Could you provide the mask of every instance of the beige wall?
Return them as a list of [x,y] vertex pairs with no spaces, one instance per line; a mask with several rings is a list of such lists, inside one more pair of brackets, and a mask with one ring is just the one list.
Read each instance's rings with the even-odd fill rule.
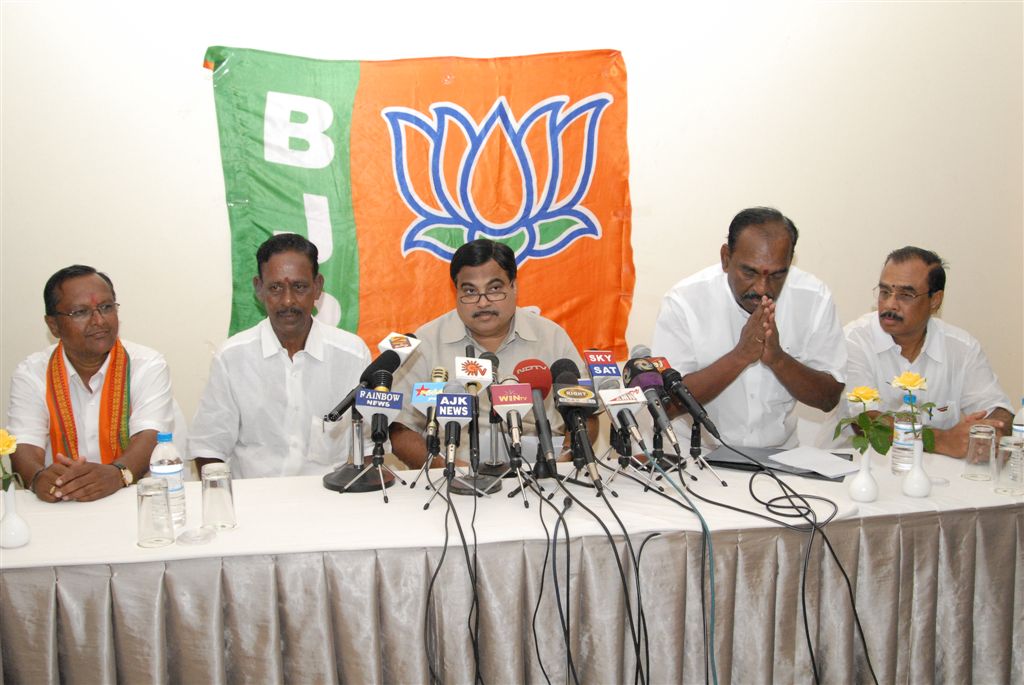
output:
[[681,4],[669,15],[662,4],[519,1],[500,13],[477,1],[448,3],[439,18],[430,3],[313,4],[169,3],[162,9],[83,3],[7,2],[2,3],[2,151],[0,376],[5,416],[10,374],[19,359],[49,343],[42,318],[41,287],[49,273],[73,261],[94,264],[113,275],[122,306],[122,335],[166,352],[178,398],[189,416],[197,403],[212,351],[226,336],[229,308],[229,243],[210,74],[200,64],[208,44],[236,45],[323,58],[383,59],[444,54],[487,56],[602,47],[621,49],[629,71],[631,175],[637,282],[629,343],[648,343],[661,295],[670,285],[714,260],[729,220],[743,206],[771,203],[790,215],[802,230],[797,264],[831,283],[844,322],[868,309],[882,259],[889,249],[909,243],[934,248],[952,264],[944,316],[980,338],[1008,393],[1018,399],[1024,388],[1024,177],[1022,173],[1022,5],[1018,3],[843,3]]

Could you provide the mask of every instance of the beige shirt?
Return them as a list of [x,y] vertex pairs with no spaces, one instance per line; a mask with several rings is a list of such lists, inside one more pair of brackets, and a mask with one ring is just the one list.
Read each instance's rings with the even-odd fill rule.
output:
[[[421,434],[427,425],[424,415],[410,404],[410,392],[414,383],[429,381],[432,368],[440,366],[448,370],[450,379],[454,379],[454,358],[466,355],[466,345],[473,344],[478,357],[485,350],[474,340],[455,310],[451,311],[423,325],[415,334],[422,343],[411,358],[396,374],[393,389],[403,393],[403,411],[395,421]],[[578,351],[566,332],[557,324],[528,309],[517,308],[509,333],[495,354],[499,358],[498,374],[499,378],[511,375],[518,363],[526,359],[539,359],[550,367],[556,360],[566,358],[572,360],[583,373],[584,366]],[[480,393],[480,435],[481,453],[485,458],[489,453],[489,423],[490,403],[486,389]],[[546,413],[555,435],[562,435],[563,423],[549,394],[545,401]],[[536,423],[531,411],[523,420],[525,436],[536,436]],[[468,438],[464,432],[459,451],[460,458],[468,459]],[[524,451],[524,457],[531,463],[534,459],[535,453]],[[556,450],[561,441],[555,440]]]

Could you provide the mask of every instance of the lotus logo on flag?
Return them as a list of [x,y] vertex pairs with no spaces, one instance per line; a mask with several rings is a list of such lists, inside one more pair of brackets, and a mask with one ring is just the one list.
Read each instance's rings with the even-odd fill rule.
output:
[[[392,140],[395,179],[403,201],[417,218],[404,234],[402,244],[403,255],[415,250],[429,251],[447,263],[461,244],[484,237],[505,243],[514,250],[519,266],[528,259],[555,256],[576,240],[585,236],[600,237],[602,228],[593,214],[582,203],[591,186],[601,113],[613,100],[609,94],[596,94],[568,107],[569,97],[552,97],[537,104],[518,121],[503,96],[498,98],[482,122],[476,122],[464,109],[452,103],[434,103],[427,114],[403,107],[386,108],[382,113],[388,124]],[[483,152],[491,136],[497,136],[509,146],[520,176],[521,202],[513,220],[502,222],[487,216],[485,207],[478,206],[471,190]],[[423,137],[429,149],[430,197],[424,197],[413,188],[406,152],[413,136]],[[581,159],[567,165],[562,137],[567,128],[581,118],[586,123]],[[550,170],[545,180],[538,177],[527,138],[536,129],[542,129]],[[446,178],[442,163],[448,141],[465,138],[466,146],[456,178]],[[564,170],[570,166],[580,170],[567,195],[559,196]]]

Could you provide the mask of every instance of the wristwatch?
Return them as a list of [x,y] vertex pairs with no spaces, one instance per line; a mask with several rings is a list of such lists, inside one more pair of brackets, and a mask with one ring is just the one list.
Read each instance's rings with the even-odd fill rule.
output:
[[113,462],[112,465],[118,468],[120,472],[124,487],[130,486],[134,481],[134,474],[127,466],[119,462]]

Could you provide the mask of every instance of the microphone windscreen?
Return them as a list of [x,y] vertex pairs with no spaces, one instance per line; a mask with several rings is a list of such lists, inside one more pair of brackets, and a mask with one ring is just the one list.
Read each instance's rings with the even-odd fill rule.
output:
[[606,378],[600,381],[598,389],[601,390],[612,389],[616,389],[620,388],[620,380],[617,378]]
[[570,371],[564,371],[555,378],[555,383],[562,385],[577,385],[579,382],[579,377],[575,375]]
[[574,385],[579,383],[580,375],[579,369],[575,362],[565,357],[554,362],[551,367],[551,375],[555,378],[557,383],[562,383],[561,377],[570,373],[573,377],[569,383]]
[[431,372],[431,382],[439,382],[443,383],[448,381],[449,374],[447,369],[439,366],[440,367],[434,367]]
[[631,350],[630,354],[630,358],[633,359],[645,357],[650,357],[652,353],[651,349],[645,345],[639,344],[634,346]]
[[499,360],[497,356],[493,353],[489,352],[484,352],[478,357],[481,359],[490,361],[492,365],[492,372],[496,374],[499,367]]
[[394,350],[386,350],[379,355],[371,364],[367,366],[360,378],[360,383],[370,384],[374,373],[380,370],[384,370],[390,373],[394,373],[401,364],[401,357]]
[[448,383],[444,386],[443,393],[446,394],[466,394],[465,387],[461,384],[453,381]]
[[533,358],[523,360],[516,365],[513,372],[515,376],[519,379],[519,382],[529,384],[532,388],[540,391],[543,398],[546,398],[550,391],[552,383],[552,375],[548,366],[540,360]]
[[653,364],[647,358],[633,358],[626,362],[623,368],[623,379],[627,387],[633,388],[638,387],[642,389],[663,386],[664,382],[661,375]]

